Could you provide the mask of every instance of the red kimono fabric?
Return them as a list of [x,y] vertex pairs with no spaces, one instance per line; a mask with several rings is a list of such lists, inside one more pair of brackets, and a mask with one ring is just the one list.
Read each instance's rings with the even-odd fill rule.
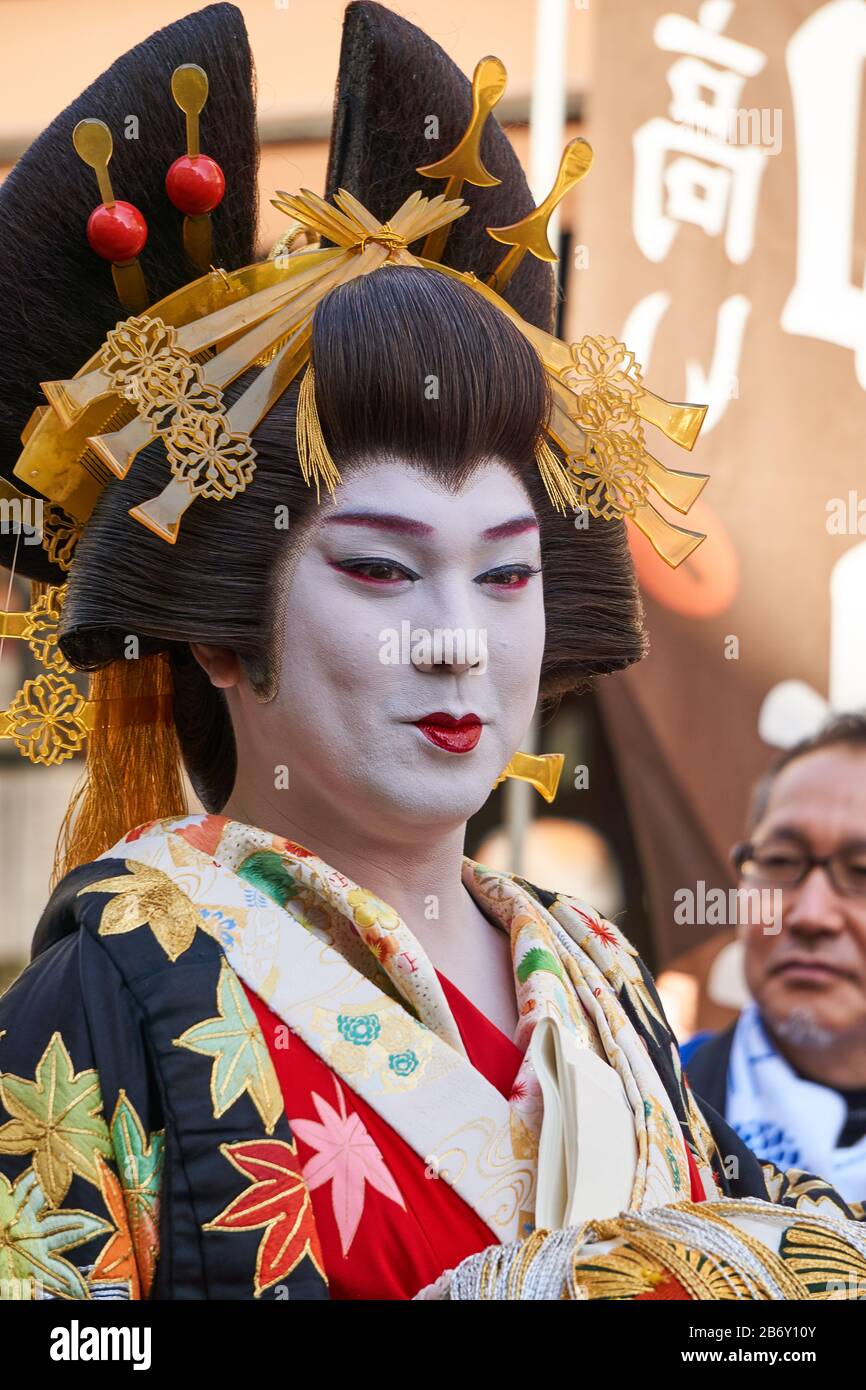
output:
[[[391,1300],[408,1299],[466,1257],[497,1242],[497,1236],[474,1211],[422,1158],[293,1031],[287,1048],[274,1045],[285,1025],[254,992],[244,986],[265,1038],[281,1085],[286,1113],[310,1195],[332,1299]],[[446,977],[437,972],[471,1063],[507,1098],[523,1057],[518,1047],[482,1014]]]

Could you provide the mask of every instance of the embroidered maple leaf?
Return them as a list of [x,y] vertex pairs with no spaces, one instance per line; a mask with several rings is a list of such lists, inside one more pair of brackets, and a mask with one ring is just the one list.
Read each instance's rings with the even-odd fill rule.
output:
[[257,1254],[254,1287],[256,1295],[289,1276],[307,1254],[322,1277],[326,1278],[308,1190],[297,1164],[296,1144],[272,1139],[263,1139],[220,1145],[220,1152],[243,1174],[251,1180],[251,1184],[212,1221],[203,1226],[203,1230],[236,1231],[266,1227]]
[[214,1117],[219,1119],[245,1091],[249,1094],[257,1109],[267,1133],[272,1134],[277,1121],[283,1112],[283,1100],[278,1081],[256,1018],[236,974],[223,958],[217,989],[217,1015],[192,1026],[179,1038],[173,1040],[174,1044],[212,1058],[211,1093]]
[[139,1274],[122,1189],[117,1176],[103,1160],[99,1160],[101,1191],[106,1208],[115,1224],[115,1229],[98,1257],[90,1274],[90,1285],[106,1282],[112,1284],[128,1282],[131,1299],[137,1299],[141,1297]]
[[70,1209],[60,1210],[49,1208],[36,1171],[31,1167],[13,1184],[0,1172],[0,1285],[13,1288],[24,1281],[34,1281],[38,1290],[69,1299],[89,1299],[90,1293],[83,1274],[61,1255],[110,1231],[111,1223],[88,1212]]
[[343,1256],[348,1254],[363,1213],[367,1183],[406,1211],[404,1199],[375,1142],[357,1113],[347,1114],[344,1093],[335,1079],[340,1111],[316,1093],[311,1094],[321,1122],[302,1118],[289,1120],[292,1132],[317,1152],[302,1168],[310,1191],[330,1181],[333,1210],[340,1237]]
[[210,857],[214,856],[227,821],[223,816],[207,814],[189,823],[171,830],[172,835],[180,837],[193,847],[201,851]]
[[158,1215],[161,1177],[165,1154],[165,1131],[159,1131],[147,1136],[137,1113],[123,1089],[119,1093],[110,1128],[113,1148],[120,1175],[123,1197],[144,1299],[149,1296],[159,1250]]
[[102,1114],[102,1098],[97,1071],[91,1069],[75,1074],[72,1061],[60,1033],[55,1031],[40,1059],[32,1081],[8,1073],[0,1074],[0,1099],[12,1119],[0,1128],[0,1152],[19,1155],[33,1153],[33,1166],[48,1202],[58,1208],[67,1194],[74,1172],[99,1187],[98,1155],[110,1156],[112,1150],[108,1128]]
[[99,929],[99,935],[125,934],[147,924],[167,956],[174,962],[190,947],[201,921],[190,899],[168,875],[157,869],[134,860],[123,861],[130,874],[101,880],[80,890],[78,896],[93,892],[111,893],[116,896],[103,909]]

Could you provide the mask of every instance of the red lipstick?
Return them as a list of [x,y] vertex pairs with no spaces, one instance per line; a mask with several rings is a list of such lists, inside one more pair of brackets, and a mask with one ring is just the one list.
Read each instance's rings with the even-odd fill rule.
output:
[[450,752],[457,753],[467,753],[477,746],[482,731],[482,724],[479,716],[473,713],[467,714],[458,719],[444,712],[434,712],[416,721],[415,725],[431,743]]

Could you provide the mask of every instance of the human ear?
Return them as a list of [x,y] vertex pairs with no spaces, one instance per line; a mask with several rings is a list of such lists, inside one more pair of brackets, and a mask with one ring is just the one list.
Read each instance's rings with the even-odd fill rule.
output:
[[190,649],[196,660],[206,673],[213,687],[226,689],[238,685],[241,674],[240,663],[236,653],[229,648],[199,643],[190,643]]

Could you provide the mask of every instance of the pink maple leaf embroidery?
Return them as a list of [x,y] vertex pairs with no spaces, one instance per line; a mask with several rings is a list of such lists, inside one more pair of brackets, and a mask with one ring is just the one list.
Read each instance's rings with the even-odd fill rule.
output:
[[300,1118],[290,1120],[291,1131],[317,1152],[303,1165],[303,1175],[311,1191],[329,1181],[332,1185],[332,1204],[344,1258],[348,1254],[363,1213],[367,1183],[406,1211],[406,1205],[398,1187],[387,1167],[380,1150],[357,1113],[348,1114],[342,1089],[334,1077],[339,1106],[339,1111],[314,1091],[311,1095],[321,1122]]

